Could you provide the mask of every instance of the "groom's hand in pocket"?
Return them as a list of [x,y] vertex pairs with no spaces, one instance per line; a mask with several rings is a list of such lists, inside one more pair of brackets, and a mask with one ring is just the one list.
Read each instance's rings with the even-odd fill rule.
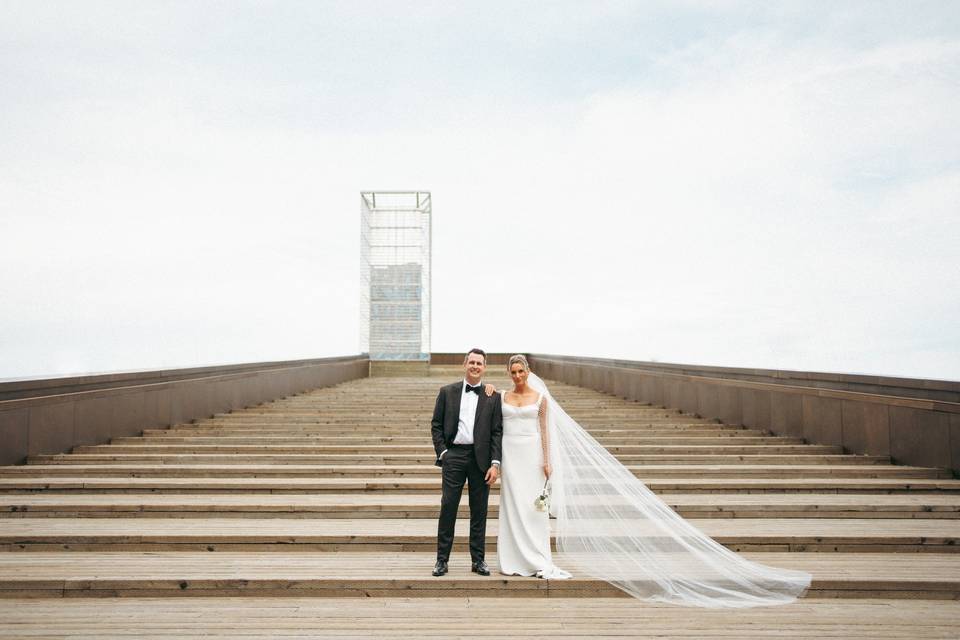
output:
[[497,481],[499,474],[499,467],[493,464],[488,470],[485,476],[485,480],[487,485],[491,486]]

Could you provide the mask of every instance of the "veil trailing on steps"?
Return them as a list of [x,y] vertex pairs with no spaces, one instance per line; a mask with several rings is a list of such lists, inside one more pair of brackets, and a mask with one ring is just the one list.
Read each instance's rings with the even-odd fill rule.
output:
[[711,539],[675,512],[566,413],[550,394],[542,379],[531,372],[526,383],[543,394],[548,403],[547,412],[550,458],[553,469],[550,512],[556,516],[556,544],[563,563],[576,571],[606,581],[640,599],[692,606],[739,608],[790,603],[810,586],[811,575],[803,572],[769,567],[748,560]]

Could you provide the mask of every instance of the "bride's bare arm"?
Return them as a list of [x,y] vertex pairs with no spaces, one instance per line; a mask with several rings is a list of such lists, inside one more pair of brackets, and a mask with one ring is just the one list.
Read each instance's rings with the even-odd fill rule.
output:
[[538,415],[544,464],[543,466],[545,477],[549,478],[552,472],[552,467],[550,463],[549,453],[550,449],[549,444],[549,431],[547,425],[547,403],[546,398],[542,398],[540,404]]

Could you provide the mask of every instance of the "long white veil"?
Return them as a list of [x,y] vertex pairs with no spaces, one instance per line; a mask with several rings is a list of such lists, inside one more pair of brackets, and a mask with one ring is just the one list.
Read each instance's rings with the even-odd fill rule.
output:
[[769,567],[749,561],[704,534],[671,509],[563,410],[549,392],[542,379],[530,372],[527,383],[546,397],[551,461],[553,472],[551,479],[551,511],[556,517],[555,535],[559,561],[575,571],[604,580],[638,598],[677,604],[707,607],[748,607],[788,603],[800,596],[810,585],[811,576],[803,572]]

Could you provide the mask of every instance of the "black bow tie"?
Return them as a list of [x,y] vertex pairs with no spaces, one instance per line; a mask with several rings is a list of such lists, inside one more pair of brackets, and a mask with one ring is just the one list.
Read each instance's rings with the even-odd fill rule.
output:
[[482,387],[481,385],[473,386],[466,384],[466,391],[467,393],[472,392],[476,393],[479,397],[480,391]]

